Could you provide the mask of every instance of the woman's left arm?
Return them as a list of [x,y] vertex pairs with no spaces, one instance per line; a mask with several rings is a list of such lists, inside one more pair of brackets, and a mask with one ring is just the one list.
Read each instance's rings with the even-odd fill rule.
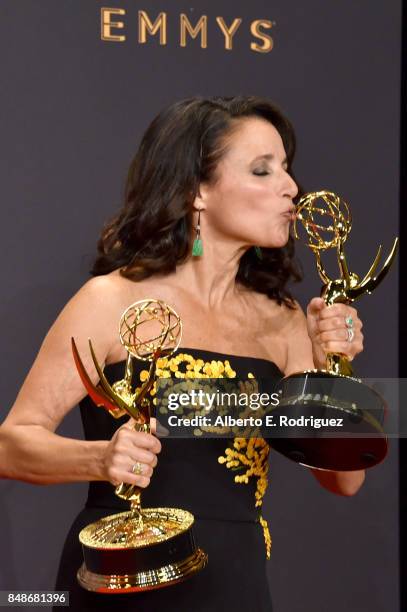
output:
[[[292,319],[290,327],[285,374],[287,375],[313,368],[324,369],[326,364],[326,353],[331,352],[343,353],[351,360],[363,350],[363,335],[361,331],[362,323],[359,318],[356,309],[344,304],[335,304],[331,306],[327,306],[322,298],[313,298],[308,305],[306,317],[299,305],[291,315]],[[347,496],[354,495],[359,490],[365,479],[365,470],[346,472],[330,471],[311,469],[311,471],[321,485],[328,490],[334,493]],[[351,315],[353,322],[354,338],[349,343],[345,319]]]

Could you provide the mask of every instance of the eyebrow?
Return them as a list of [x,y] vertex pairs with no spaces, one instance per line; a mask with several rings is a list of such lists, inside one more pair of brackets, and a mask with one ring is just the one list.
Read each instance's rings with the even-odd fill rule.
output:
[[[268,154],[264,154],[256,157],[253,161],[262,160],[260,159],[272,160],[274,157],[274,155],[270,153]],[[287,157],[285,157],[282,163],[283,166],[288,166],[288,162]]]

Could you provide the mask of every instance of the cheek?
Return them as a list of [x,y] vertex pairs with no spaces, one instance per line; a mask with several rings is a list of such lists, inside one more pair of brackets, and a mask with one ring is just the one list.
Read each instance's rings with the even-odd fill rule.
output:
[[253,180],[250,178],[243,180],[237,176],[229,184],[222,189],[220,194],[222,206],[226,210],[232,209],[236,213],[245,213],[248,215],[253,216],[256,212],[261,213],[270,213],[272,206],[273,196],[273,192],[269,185],[259,180]]
[[208,210],[208,220],[213,228],[221,232],[250,243],[277,247],[284,246],[288,240],[289,223],[285,224],[280,217],[273,214],[273,201],[275,196],[272,186],[268,183],[259,179],[253,180],[249,177],[243,181],[239,176],[233,175],[227,183],[219,184],[215,192],[213,192]]
[[[264,200],[269,201],[273,194],[273,188],[267,178],[257,178],[253,176],[249,176],[249,178],[238,186],[237,190],[243,198],[248,199],[252,205],[261,205]],[[237,186],[236,182],[235,186]]]
[[270,210],[270,202],[269,193],[266,197],[266,190],[250,183],[236,181],[236,183],[223,190],[218,201],[218,206],[215,207],[216,216],[219,222],[225,221],[229,228],[234,228],[244,234],[250,233],[252,228],[258,226],[265,218]]

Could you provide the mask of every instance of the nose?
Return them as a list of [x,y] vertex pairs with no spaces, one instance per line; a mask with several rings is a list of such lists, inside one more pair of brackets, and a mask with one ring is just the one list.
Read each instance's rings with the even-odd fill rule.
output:
[[292,177],[287,173],[289,172],[285,172],[285,179],[283,185],[283,196],[287,196],[291,199],[295,198],[298,193],[298,187],[296,183]]

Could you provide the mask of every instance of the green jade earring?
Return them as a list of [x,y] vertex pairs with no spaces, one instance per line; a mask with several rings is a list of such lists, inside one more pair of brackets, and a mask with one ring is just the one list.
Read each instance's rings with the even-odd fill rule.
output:
[[254,247],[256,255],[259,260],[261,260],[263,259],[263,255],[260,247],[258,246],[256,246]]
[[201,209],[199,209],[198,212],[198,219],[196,229],[196,235],[195,239],[193,243],[192,252],[192,256],[197,257],[202,256],[203,252],[203,248],[202,241],[200,234],[200,215]]

